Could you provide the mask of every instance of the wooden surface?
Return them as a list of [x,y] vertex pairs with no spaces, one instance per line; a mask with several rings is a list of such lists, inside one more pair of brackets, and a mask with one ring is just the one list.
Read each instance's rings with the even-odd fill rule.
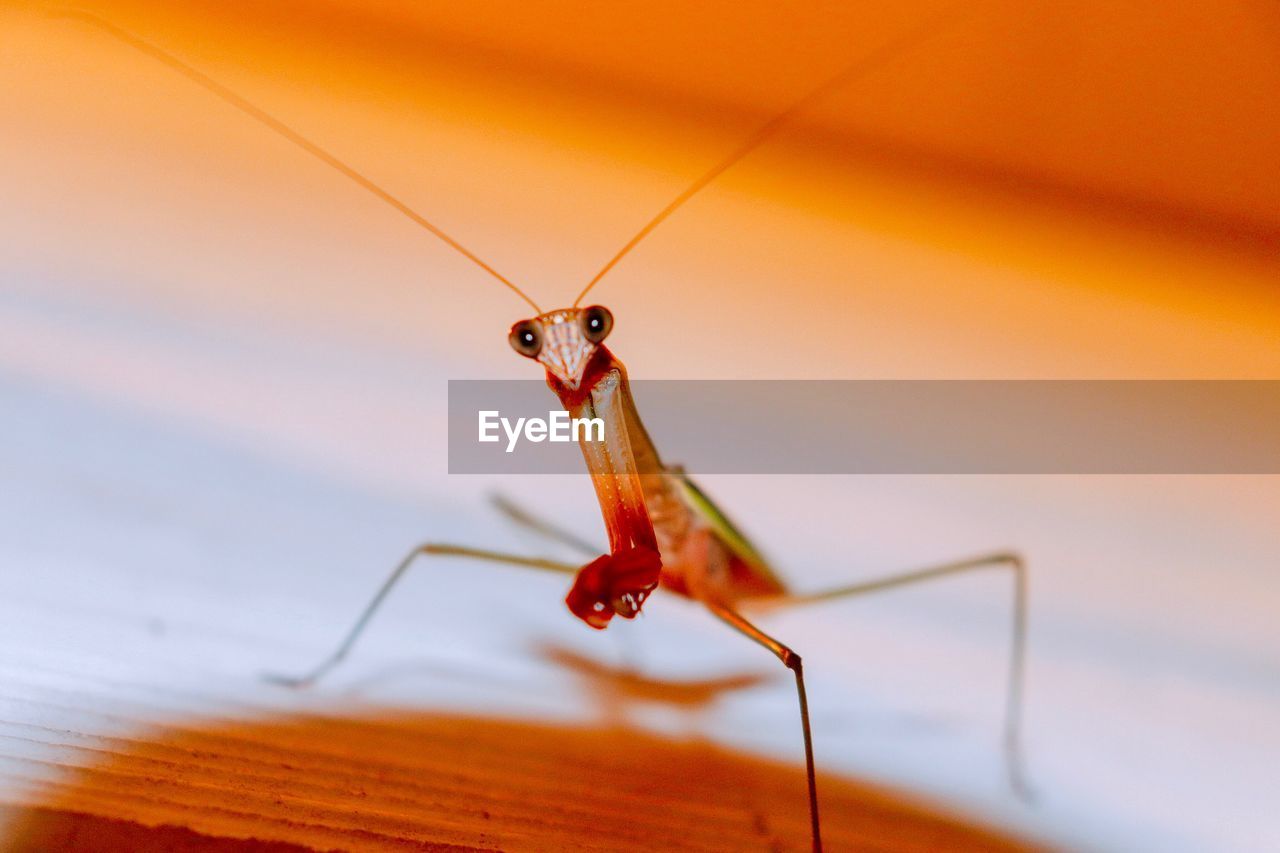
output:
[[[79,766],[64,782],[43,786],[27,805],[10,809],[9,850],[460,849],[562,849],[803,850],[808,845],[803,775],[797,768],[733,755],[704,743],[667,741],[634,730],[527,724],[463,717],[405,715],[374,719],[302,716],[225,724],[184,724],[157,728],[140,737],[105,737],[77,729],[27,731],[26,737],[56,746],[63,759]],[[826,841],[830,850],[1023,850],[1017,843],[868,786],[824,776],[822,786]],[[5,775],[21,775],[27,768],[11,755],[3,761]],[[21,736],[11,730],[4,736],[8,744]]]

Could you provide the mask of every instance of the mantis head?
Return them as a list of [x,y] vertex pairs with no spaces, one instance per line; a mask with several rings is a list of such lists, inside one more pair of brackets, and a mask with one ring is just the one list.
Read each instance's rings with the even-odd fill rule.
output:
[[517,323],[510,330],[509,341],[513,349],[521,355],[539,361],[549,373],[570,389],[577,389],[582,381],[585,370],[592,357],[612,329],[614,317],[602,305],[583,308],[572,308],[552,311]]

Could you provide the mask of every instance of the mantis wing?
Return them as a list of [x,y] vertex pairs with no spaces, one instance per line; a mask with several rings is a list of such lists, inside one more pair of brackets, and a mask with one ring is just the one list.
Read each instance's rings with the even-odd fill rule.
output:
[[711,530],[730,555],[730,574],[735,593],[741,597],[780,595],[787,593],[787,588],[757,548],[726,515],[712,499],[681,471],[674,471],[671,475],[677,479],[686,503]]

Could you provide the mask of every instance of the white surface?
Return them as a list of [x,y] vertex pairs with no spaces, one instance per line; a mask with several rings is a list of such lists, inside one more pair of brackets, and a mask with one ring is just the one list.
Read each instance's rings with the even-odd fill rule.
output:
[[[233,714],[290,703],[357,703],[577,718],[602,713],[574,677],[537,656],[534,647],[551,641],[604,661],[623,660],[615,639],[585,629],[563,609],[561,580],[464,563],[421,567],[399,590],[349,663],[315,694],[297,699],[255,681],[259,669],[300,669],[329,648],[390,565],[417,540],[434,538],[546,552],[503,526],[483,503],[483,492],[496,486],[554,512],[588,535],[600,529],[586,483],[572,477],[501,482],[444,476],[441,378],[424,359],[241,329],[232,334],[197,316],[153,316],[146,310],[11,277],[0,308],[3,491],[0,495],[0,686],[6,726],[57,724],[51,707],[106,706],[142,688],[164,698],[149,709],[155,719],[224,707]],[[1275,478],[734,478],[708,484],[806,587],[1012,543],[1030,555],[1032,570],[1027,746],[1040,804],[1029,810],[1012,801],[1001,782],[998,739],[1008,595],[1007,579],[993,575],[771,618],[766,625],[807,657],[819,756],[824,766],[885,779],[971,808],[1066,845],[1101,849],[1266,849],[1280,843],[1272,809],[1280,736],[1273,607],[1276,596]],[[647,672],[666,677],[773,671],[770,661],[685,603],[658,596],[638,624],[620,626]],[[798,747],[791,689],[780,677],[759,688],[727,695],[710,716],[687,719],[662,706],[634,708],[635,722],[679,734],[696,733],[794,760]],[[1260,508],[1255,516],[1220,517],[1202,510],[1224,500]]]

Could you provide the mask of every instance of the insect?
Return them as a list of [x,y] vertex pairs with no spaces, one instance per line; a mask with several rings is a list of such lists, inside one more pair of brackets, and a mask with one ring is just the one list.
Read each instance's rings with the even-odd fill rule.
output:
[[568,308],[544,311],[522,290],[462,244],[369,179],[272,116],[179,59],[104,20],[81,13],[61,13],[98,28],[168,66],[329,165],[424,228],[528,303],[536,314],[511,326],[507,338],[514,351],[542,367],[548,385],[570,416],[603,419],[605,440],[580,442],[608,535],[609,552],[603,555],[553,524],[507,502],[499,505],[511,520],[586,553],[589,562],[578,564],[434,542],[415,547],[392,571],[334,652],[304,676],[274,679],[296,687],[316,681],[345,658],[384,600],[419,557],[449,557],[508,564],[562,575],[572,581],[565,601],[572,614],[594,629],[605,630],[613,618],[635,619],[651,594],[660,589],[696,600],[727,626],[771,653],[793,674],[804,746],[812,847],[822,847],[813,745],[802,659],[794,650],[756,625],[748,616],[755,605],[798,607],[858,596],[988,568],[1005,568],[1013,580],[1013,613],[1004,727],[1005,768],[1015,792],[1025,797],[1020,746],[1021,701],[1026,623],[1026,567],[1017,553],[999,552],[816,592],[798,593],[791,589],[747,537],[680,468],[667,465],[644,426],[629,387],[627,369],[605,344],[615,320],[606,307],[581,304],[608,272],[679,207],[767,139],[792,116],[838,86],[921,39],[929,30],[917,30],[864,58],[768,122],[663,208],[604,265]]

